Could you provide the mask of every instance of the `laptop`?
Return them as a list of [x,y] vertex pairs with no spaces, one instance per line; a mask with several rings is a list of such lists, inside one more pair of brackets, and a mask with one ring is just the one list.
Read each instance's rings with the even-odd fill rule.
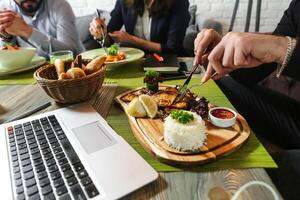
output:
[[78,200],[93,199],[97,200],[116,199],[120,198],[145,185],[157,179],[158,174],[123,138],[119,136],[97,112],[89,104],[79,104],[57,110],[1,125],[0,128],[0,178],[1,198],[6,200],[13,199],[60,199],[65,200],[74,199]]

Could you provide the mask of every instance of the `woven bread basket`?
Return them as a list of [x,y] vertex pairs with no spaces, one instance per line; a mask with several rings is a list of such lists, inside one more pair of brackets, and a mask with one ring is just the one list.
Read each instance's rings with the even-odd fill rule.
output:
[[52,98],[57,102],[62,103],[75,103],[80,102],[91,99],[101,87],[103,83],[105,75],[106,66],[104,66],[98,71],[94,73],[78,79],[73,79],[57,80],[57,76],[55,66],[51,64],[44,66],[40,68],[34,73],[34,77],[45,92]]

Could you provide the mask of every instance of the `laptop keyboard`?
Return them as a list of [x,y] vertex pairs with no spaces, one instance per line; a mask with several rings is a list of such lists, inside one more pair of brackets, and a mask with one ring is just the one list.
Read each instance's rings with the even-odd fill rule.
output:
[[66,200],[73,199],[79,199],[83,200],[88,198],[92,198],[100,194],[98,191],[66,136],[55,116],[51,115],[46,117],[10,127],[7,128],[9,141],[9,146],[12,178],[13,182],[14,194],[17,200],[30,199],[30,200],[41,199],[49,200],[56,199]]

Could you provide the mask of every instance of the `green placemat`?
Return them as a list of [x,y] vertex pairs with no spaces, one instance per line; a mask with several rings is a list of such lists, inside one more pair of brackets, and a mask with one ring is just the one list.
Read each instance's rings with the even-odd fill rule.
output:
[[37,81],[33,78],[33,74],[35,70],[35,69],[27,72],[15,74],[4,76],[0,76],[0,85],[26,85],[35,84],[36,82]]
[[[109,114],[107,120],[114,130],[126,140],[148,163],[158,171],[164,172],[189,170],[190,171],[196,171],[239,168],[276,168],[277,166],[271,157],[253,133],[252,133],[247,142],[238,150],[233,153],[218,160],[198,167],[184,168],[180,168],[171,166],[157,161],[148,153],[142,147],[135,138],[132,132],[126,116],[122,109],[117,105],[113,105]],[[119,94],[131,89],[142,86],[143,84],[143,73],[141,69],[133,65],[128,65],[128,66],[120,68],[115,71],[108,72],[106,77],[106,82],[117,82],[119,87],[117,93]],[[213,104],[233,108],[231,104],[213,81],[209,81],[200,88],[196,88],[191,90],[199,95],[204,96]],[[172,81],[164,82],[166,84],[179,84],[183,82],[183,80]],[[194,77],[189,85],[199,83],[200,78]]]

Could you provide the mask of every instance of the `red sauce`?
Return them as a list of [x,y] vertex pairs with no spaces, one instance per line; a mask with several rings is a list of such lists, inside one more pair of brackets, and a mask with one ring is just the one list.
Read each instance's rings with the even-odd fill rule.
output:
[[216,109],[212,111],[211,112],[211,113],[214,117],[224,119],[230,119],[234,117],[234,113],[228,110],[224,109]]

